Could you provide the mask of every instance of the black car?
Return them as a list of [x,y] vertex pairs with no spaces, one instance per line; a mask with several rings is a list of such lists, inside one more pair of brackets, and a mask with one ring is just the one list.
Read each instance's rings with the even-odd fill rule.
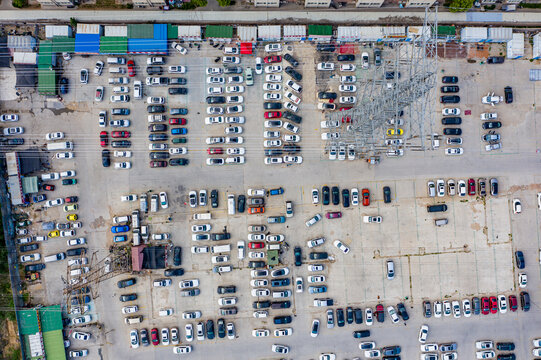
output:
[[288,278],[282,278],[280,279],[275,279],[271,280],[271,287],[278,287],[289,286],[290,284],[290,279]]
[[389,71],[391,72],[385,72],[385,79],[390,80],[394,79],[395,77],[396,76],[399,80],[401,77],[401,73],[399,72]]
[[150,113],[162,113],[166,111],[165,106],[163,105],[151,105],[147,106],[147,112]]
[[323,205],[329,205],[330,201],[330,191],[328,186],[323,186],[322,191],[322,201]]
[[449,84],[454,84],[458,83],[458,77],[454,76],[446,76],[442,77],[442,83]]
[[462,130],[459,128],[444,128],[443,130],[443,134],[446,135],[460,135],[462,134]]
[[158,133],[156,134],[150,134],[149,137],[149,141],[163,141],[167,140],[168,136],[167,134],[162,133]]
[[501,56],[492,56],[487,58],[487,63],[490,64],[499,64],[504,63],[505,59],[505,57]]
[[224,74],[241,74],[243,70],[242,71],[242,67],[238,66],[226,66],[224,69]]
[[381,49],[377,48],[375,49],[374,50],[374,65],[376,66],[380,66],[382,61],[381,54]]
[[164,276],[181,276],[184,274],[184,270],[181,268],[178,268],[174,269],[166,269],[164,272]]
[[102,149],[102,163],[103,167],[109,167],[110,165],[110,152],[108,149],[104,149],[103,151]]
[[335,46],[332,44],[318,43],[316,49],[321,52],[334,52],[335,50]]
[[427,206],[427,212],[443,212],[447,211],[448,208],[446,204],[440,204],[436,205],[431,205]]
[[188,93],[188,89],[186,88],[169,88],[168,91],[169,94],[172,95],[185,95]]
[[221,338],[225,338],[226,334],[225,322],[223,318],[222,320],[221,318],[217,320],[218,333],[218,337]]
[[342,202],[344,207],[347,208],[350,206],[350,194],[349,189],[343,189],[342,192]]
[[128,294],[120,295],[119,299],[122,303],[123,302],[133,301],[137,299],[137,294],[133,293],[132,294]]
[[[24,139],[22,138],[14,138],[12,139],[7,139],[6,145],[23,145],[24,143]],[[4,140],[6,139],[2,139],[2,141]]]
[[283,148],[284,151],[290,153],[296,153],[301,151],[301,147],[300,146],[287,143],[287,144],[284,145]]
[[214,330],[214,324],[213,320],[207,320],[206,326],[207,338],[210,340],[214,339],[215,335]]
[[246,201],[246,197],[244,195],[240,195],[238,196],[237,205],[237,210],[239,213],[243,213],[245,210]]
[[207,104],[225,104],[226,102],[226,98],[223,96],[208,96],[206,99]]
[[328,258],[328,253],[326,252],[313,252],[309,254],[309,258],[312,260],[323,260]]
[[354,310],[355,323],[357,324],[362,324],[363,320],[363,313],[362,309],[358,308],[357,308],[355,309]]
[[122,280],[121,280],[117,282],[118,289],[119,288],[123,288],[135,285],[136,283],[136,279],[134,278],[130,278]]
[[284,324],[288,324],[292,322],[292,317],[290,316],[278,316],[273,318],[273,323],[277,325]]
[[248,263],[248,267],[252,269],[261,268],[262,268],[266,267],[266,263],[263,261],[251,261]]
[[86,254],[86,248],[82,247],[77,248],[71,249],[66,250],[67,257],[68,256],[78,256],[82,254]]
[[267,300],[268,301],[257,301],[252,304],[253,309],[265,309],[270,307],[271,306],[271,302]]
[[318,93],[318,98],[321,99],[335,99],[337,98],[337,94],[334,92],[326,92],[322,91]]
[[462,123],[461,117],[446,117],[441,119],[441,121],[443,125],[458,125]]
[[129,148],[131,145],[131,141],[127,140],[117,140],[111,142],[111,146],[114,148]]
[[231,238],[231,234],[227,232],[222,232],[224,233],[212,233],[211,236],[211,240],[215,241],[226,240],[227,240]]
[[340,201],[340,196],[339,189],[337,186],[333,186],[331,190],[332,192],[332,204],[335,205],[339,205]]
[[278,155],[278,156],[283,154],[283,150],[281,149],[265,149],[264,152],[265,156],[273,156]]
[[291,306],[291,302],[289,301],[277,301],[271,303],[271,308],[274,309],[279,309],[290,308]]
[[214,189],[213,189],[210,194],[210,200],[212,209],[213,208],[217,208],[219,203],[218,202],[218,190]]
[[455,93],[459,92],[459,86],[442,86],[441,88],[441,92],[444,93]]
[[82,296],[82,301],[80,300],[81,298],[79,297],[72,297],[71,300],[71,305],[80,305],[89,303],[91,301],[91,297],[89,295],[86,295]]
[[174,159],[170,159],[169,161],[169,165],[172,166],[185,166],[189,164],[189,160],[184,158],[176,158]]
[[354,61],[355,59],[355,55],[349,54],[345,54],[341,55],[338,55],[337,58],[338,61]]
[[167,125],[163,124],[153,124],[149,126],[148,127],[148,131],[151,132],[160,132],[167,131]]
[[472,304],[473,312],[475,315],[479,315],[481,312],[481,303],[479,297],[473,297],[472,300]]
[[343,309],[339,308],[336,311],[337,320],[337,324],[339,327],[343,327],[345,324],[344,312]]
[[288,119],[298,124],[300,124],[302,121],[302,117],[292,113],[293,112],[287,111],[286,111],[282,113],[282,118]]
[[516,360],[516,358],[515,354],[511,353],[512,354],[500,354],[497,356],[497,360]]
[[389,347],[384,347],[382,350],[382,354],[385,356],[395,355],[399,355],[401,352],[401,347],[399,346],[387,346]]
[[180,266],[181,264],[181,247],[177,246],[175,246],[174,249],[174,255],[173,262],[174,266]]
[[486,130],[487,129],[491,129],[500,128],[502,124],[501,123],[500,121],[487,121],[489,122],[485,122],[482,124],[482,128]]
[[302,79],[302,75],[291,67],[289,66],[285,68],[285,72],[289,75],[294,79],[297,81],[301,81]]
[[354,312],[352,308],[351,307],[347,307],[346,310],[346,316],[347,322],[348,324],[352,324],[354,321]]
[[281,109],[282,107],[282,103],[278,102],[264,102],[263,104],[263,108],[269,110],[277,109]]
[[301,266],[302,264],[302,249],[299,247],[295,247],[294,250],[295,266]]
[[218,286],[217,290],[218,294],[224,294],[235,293],[236,291],[236,286],[232,285],[228,286]]
[[150,343],[148,334],[148,330],[146,329],[141,329],[140,333],[141,343],[144,347],[149,346]]
[[407,321],[409,318],[409,316],[406,309],[404,304],[402,303],[398,303],[397,306],[398,314],[402,317],[404,321]]
[[150,75],[161,75],[163,72],[163,68],[160,66],[148,66],[146,69],[147,74]]
[[168,159],[170,156],[171,155],[167,152],[159,151],[149,152],[149,157],[151,160],[162,159]]
[[513,351],[515,348],[515,344],[512,342],[503,342],[501,343],[497,343],[496,345],[496,349],[500,351]]
[[513,92],[512,87],[507,86],[507,87],[504,88],[505,103],[513,103]]
[[130,109],[126,108],[114,108],[111,110],[111,114],[114,115],[129,115],[130,113]]
[[283,59],[289,62],[292,66],[296,68],[299,64],[299,63],[293,56],[289,54],[285,54],[284,56],[283,54]]
[[370,331],[368,330],[358,330],[353,332],[353,337],[357,339],[362,338],[369,337],[370,335]]
[[38,264],[34,264],[28,265],[25,266],[25,270],[26,272],[39,271],[43,270],[46,266],[45,264],[39,263]]
[[515,254],[516,264],[518,269],[524,269],[525,267],[525,263],[524,256],[522,251],[516,251]]
[[391,201],[391,192],[390,187],[386,186],[383,189],[383,195],[384,203],[390,203]]
[[459,103],[460,101],[460,97],[457,95],[448,95],[446,96],[441,96],[440,98],[440,102],[443,103]]
[[60,86],[60,94],[67,94],[69,90],[69,80],[66,78],[61,78],[59,82]]
[[498,194],[498,181],[496,178],[492,178],[490,181],[490,191],[492,196],[497,196]]
[[530,310],[530,300],[529,293],[525,292],[521,292],[520,294],[520,298],[521,306],[522,310],[526,312]]
[[37,250],[39,247],[39,245],[37,244],[28,244],[26,245],[21,245],[20,248],[20,252],[25,252]]

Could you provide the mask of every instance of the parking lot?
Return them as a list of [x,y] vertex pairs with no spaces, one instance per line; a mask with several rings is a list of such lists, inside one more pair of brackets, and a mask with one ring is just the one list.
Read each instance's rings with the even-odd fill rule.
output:
[[[303,76],[300,130],[303,164],[264,165],[263,75],[254,74],[254,86],[245,88],[243,136],[246,164],[207,166],[207,136],[225,136],[222,125],[205,125],[207,86],[206,67],[218,66],[214,59],[224,53],[205,42],[199,51],[191,47],[187,55],[171,54],[164,66],[185,65],[188,95],[169,95],[165,87],[144,87],[143,99],[149,96],[165,96],[167,108],[187,108],[187,155],[189,165],[149,169],[149,133],[145,100],[135,99],[117,106],[108,101],[112,94],[107,63],[101,78],[91,74],[96,62],[106,57],[75,57],[64,65],[64,75],[70,79],[70,92],[64,96],[64,110],[46,109],[42,100],[6,104],[6,108],[19,110],[27,144],[44,145],[44,133],[62,130],[75,145],[73,160],[50,160],[55,172],[76,169],[78,185],[58,187],[50,198],[79,195],[79,218],[84,226],[76,235],[87,237],[88,258],[104,259],[113,243],[112,216],[127,215],[139,207],[139,202],[120,202],[121,195],[167,192],[170,207],[142,216],[151,233],[171,233],[171,244],[182,248],[183,277],[173,277],[172,287],[154,288],[152,282],[163,277],[163,270],[146,271],[137,276],[137,285],[121,291],[116,281],[133,276],[127,274],[102,282],[89,312],[102,328],[91,327],[94,336],[89,343],[75,342],[73,347],[90,349],[90,358],[129,358],[171,357],[171,346],[129,348],[129,332],[131,328],[179,327],[182,344],[194,345],[191,357],[221,359],[272,358],[271,344],[290,345],[291,358],[315,357],[322,352],[335,352],[340,359],[362,355],[350,331],[369,328],[378,347],[400,345],[404,359],[419,358],[418,329],[424,322],[430,326],[429,342],[457,342],[460,358],[473,358],[476,340],[515,341],[518,359],[531,354],[531,339],[541,335],[541,329],[522,312],[463,318],[423,319],[421,305],[424,300],[457,300],[474,297],[519,294],[518,275],[513,256],[515,250],[524,251],[529,291],[535,305],[539,293],[539,231],[536,193],[541,191],[537,134],[539,86],[527,80],[528,61],[509,61],[499,66],[471,64],[461,59],[439,61],[440,75],[459,77],[461,111],[471,110],[471,115],[462,115],[463,156],[444,156],[444,144],[437,150],[424,152],[406,151],[402,158],[386,158],[376,167],[360,161],[330,162],[322,147],[320,123],[325,118],[316,107],[322,80],[315,67],[320,58],[311,44],[284,45],[285,51],[301,61],[298,70]],[[252,329],[265,328],[272,331],[283,326],[273,325],[271,319],[253,318],[249,262],[256,259],[238,258],[236,244],[239,239],[247,243],[248,225],[268,225],[268,233],[284,235],[287,245],[279,259],[290,271],[291,309],[269,310],[270,316],[293,315],[293,336],[257,339],[251,336]],[[98,112],[122,106],[130,109],[131,169],[103,168],[99,138]],[[236,285],[238,315],[223,317],[236,325],[236,340],[222,339],[186,342],[184,324],[201,320],[182,320],[182,312],[200,310],[204,321],[220,319],[217,286]],[[326,328],[326,308],[313,307],[314,298],[334,298],[333,309],[351,307],[364,309],[405,303],[411,317],[406,326],[390,324],[389,318],[382,324]],[[230,235],[232,273],[213,274],[210,254],[191,254],[191,245],[214,245],[215,241],[192,242],[191,225],[210,222],[213,234],[226,228]],[[482,178],[499,180],[499,195],[428,197],[427,180],[466,180]],[[311,189],[324,187],[370,189],[370,206],[312,205]],[[247,188],[281,188],[285,189],[282,195],[265,197],[265,214],[227,214],[227,194],[246,195]],[[44,280],[31,291],[43,303],[62,303],[62,278],[66,278],[66,261],[51,263],[41,272]],[[332,259],[324,261],[327,293],[308,294],[308,264],[316,264],[307,255],[312,251],[327,251]],[[496,110],[501,122],[502,150],[486,152],[479,114]],[[145,320],[137,326],[127,326],[120,309],[128,304],[118,301],[119,294],[138,293],[137,305]],[[219,190],[219,207],[191,208],[188,203],[189,190]],[[493,91],[503,96],[503,87],[512,85],[515,96],[514,104],[482,105],[480,98]],[[180,297],[179,280],[199,279],[200,296]],[[66,217],[60,207],[32,213],[34,223]],[[40,246],[42,256],[66,250],[65,240],[51,239]],[[343,218],[322,220],[308,229],[304,224],[312,215],[342,210]],[[282,224],[267,224],[268,216],[285,216],[285,201],[293,202],[294,215]],[[136,79],[145,82],[146,56],[129,56],[136,62]],[[444,215],[428,213],[425,206],[444,203],[449,207]],[[318,338],[309,336],[312,319],[317,317],[322,323]],[[323,236],[327,242],[317,249],[308,249],[306,241]],[[302,247],[303,263],[299,268],[294,265],[293,247]],[[396,272],[394,280],[386,279],[386,260],[394,261]],[[79,84],[79,70],[86,67],[91,72],[88,84]],[[96,86],[105,86],[104,102],[93,102]],[[522,199],[522,214],[513,214],[511,203],[514,198]],[[212,212],[210,221],[193,221],[193,213]],[[363,216],[382,216],[382,224],[364,224]],[[255,57],[241,56],[241,66],[255,68]],[[350,248],[349,254],[342,254],[332,243],[338,239]],[[304,280],[304,293],[296,293],[294,282],[300,275]],[[435,123],[441,135],[441,104],[436,105]],[[382,187],[390,186],[392,201],[384,204]],[[159,317],[158,311],[173,307],[173,316]],[[433,220],[446,217],[449,224],[436,228]],[[30,228],[34,235],[41,234],[37,224]],[[257,47],[257,56],[266,56],[262,46]],[[533,315],[539,313],[537,306],[532,306]],[[128,85],[132,96],[133,77]]]

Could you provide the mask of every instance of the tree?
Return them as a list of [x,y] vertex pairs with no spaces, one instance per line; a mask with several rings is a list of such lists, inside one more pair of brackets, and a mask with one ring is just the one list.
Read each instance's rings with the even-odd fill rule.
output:
[[13,6],[18,8],[22,8],[28,5],[26,0],[13,0],[12,3]]
[[74,17],[70,18],[70,25],[71,25],[74,30],[77,26],[78,21],[74,18],[72,18]]
[[230,6],[231,4],[231,0],[217,0],[219,5],[222,7]]
[[464,12],[468,10],[473,6],[474,0],[452,0],[449,6],[449,11],[452,12]]

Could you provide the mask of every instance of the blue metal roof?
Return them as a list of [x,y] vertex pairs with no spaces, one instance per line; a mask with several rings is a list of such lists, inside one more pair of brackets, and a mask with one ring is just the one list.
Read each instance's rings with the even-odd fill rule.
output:
[[154,28],[153,37],[155,39],[163,39],[167,40],[167,24],[154,24]]
[[99,53],[100,39],[100,34],[81,34],[77,33],[75,37],[75,53]]
[[128,39],[128,53],[133,53],[156,54],[168,54],[167,39],[167,30],[165,33],[165,39]]

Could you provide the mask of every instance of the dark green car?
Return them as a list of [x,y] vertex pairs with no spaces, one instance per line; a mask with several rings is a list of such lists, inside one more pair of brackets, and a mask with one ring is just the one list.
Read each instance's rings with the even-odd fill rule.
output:
[[65,179],[63,180],[62,181],[62,185],[73,185],[77,184],[77,180],[75,179]]
[[187,138],[182,137],[172,138],[172,143],[176,144],[181,143],[185,143],[187,142]]

